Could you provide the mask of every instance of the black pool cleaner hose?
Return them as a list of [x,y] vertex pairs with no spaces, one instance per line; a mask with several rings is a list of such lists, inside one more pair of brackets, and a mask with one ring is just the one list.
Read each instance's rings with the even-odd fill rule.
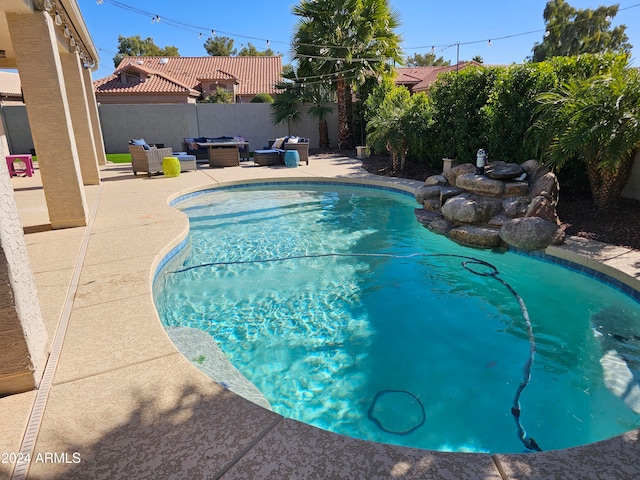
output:
[[[406,259],[420,257],[446,257],[462,259],[461,265],[468,271],[479,276],[491,277],[502,284],[517,300],[526,326],[529,340],[529,356],[523,367],[523,377],[516,391],[511,409],[511,413],[516,423],[518,438],[529,451],[542,451],[535,440],[527,434],[520,420],[521,414],[520,398],[524,390],[530,381],[532,368],[534,361],[536,346],[531,323],[526,306],[523,300],[513,287],[500,277],[498,269],[490,263],[480,259],[463,255],[424,253],[419,252],[405,255],[378,253],[322,253],[262,259],[228,261],[204,263],[199,265],[189,266],[170,272],[174,274],[200,268],[247,264],[280,262],[299,259],[333,257],[360,257]],[[420,427],[424,422],[424,417],[418,425],[406,431],[395,432],[382,426],[379,421],[373,420],[380,428],[389,433],[405,435]],[[368,412],[371,414],[375,403],[381,394],[390,391],[384,390],[377,393]],[[415,395],[405,392],[417,400],[424,413],[424,409]],[[486,267],[486,271],[475,269],[474,266]]]

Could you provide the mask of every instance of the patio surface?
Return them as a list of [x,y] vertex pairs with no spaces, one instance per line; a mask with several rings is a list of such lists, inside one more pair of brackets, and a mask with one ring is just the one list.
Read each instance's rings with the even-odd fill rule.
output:
[[[52,354],[47,372],[51,373],[50,387],[0,399],[2,426],[0,433],[0,478],[59,479],[205,479],[526,479],[640,479],[640,429],[590,446],[533,454],[499,455],[434,452],[362,441],[340,436],[280,416],[229,392],[204,375],[176,350],[160,323],[152,298],[152,277],[160,261],[188,232],[188,221],[182,213],[168,206],[168,201],[178,195],[231,182],[285,178],[310,179],[338,179],[400,184],[412,189],[420,182],[378,177],[367,173],[356,158],[310,158],[310,164],[293,169],[281,167],[256,167],[251,161],[234,168],[214,169],[204,166],[175,178],[132,176],[129,164],[102,166],[103,185],[85,187],[92,219],[88,227],[53,231],[43,228],[48,218],[38,170],[33,178],[12,178],[22,223],[28,233],[25,238],[51,347],[64,338],[57,361]],[[564,246],[550,248],[547,252],[601,270],[640,290],[640,252],[570,237]],[[10,452],[20,452],[23,440],[33,445],[29,468],[8,463]]]

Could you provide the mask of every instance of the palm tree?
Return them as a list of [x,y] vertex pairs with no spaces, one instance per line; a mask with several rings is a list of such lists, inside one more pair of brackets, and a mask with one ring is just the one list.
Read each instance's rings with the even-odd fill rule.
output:
[[282,91],[276,98],[272,105],[272,122],[276,124],[288,121],[288,134],[291,135],[291,124],[301,122],[300,103],[312,103],[306,112],[312,117],[318,119],[319,139],[319,147],[324,150],[330,147],[326,117],[334,111],[325,104],[331,100],[331,96],[324,82],[302,83],[299,79],[295,70],[292,69],[283,73],[284,81],[275,86]]
[[352,86],[363,83],[365,76],[370,75],[376,76],[387,68],[388,59],[401,64],[400,38],[393,30],[399,26],[399,17],[396,11],[391,10],[387,0],[319,0],[311,1],[303,0],[300,4],[293,7],[293,13],[300,18],[293,40],[294,58],[297,62],[299,75],[308,80],[315,81],[330,78],[337,94],[339,130],[338,147],[342,149],[353,148],[352,127]]
[[618,64],[608,74],[584,79],[574,78],[554,91],[545,93],[538,97],[539,104],[534,114],[535,121],[527,134],[549,165],[559,168],[571,161],[584,161],[596,207],[605,210],[615,206],[629,177],[635,156],[640,149],[640,74],[636,69]]

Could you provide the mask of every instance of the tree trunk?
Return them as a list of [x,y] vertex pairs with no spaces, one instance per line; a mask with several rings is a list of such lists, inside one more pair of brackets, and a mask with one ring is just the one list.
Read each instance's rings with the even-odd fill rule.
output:
[[637,151],[632,153],[617,164],[615,168],[609,167],[603,168],[599,168],[595,161],[587,161],[587,172],[591,187],[592,195],[596,206],[598,210],[605,211],[616,207],[620,198],[622,192],[629,178]]
[[352,110],[351,105],[350,90],[347,86],[344,77],[340,76],[337,81],[338,120],[338,149],[353,149],[353,144],[350,119]]
[[318,125],[319,131],[319,148],[324,149],[329,149],[330,147],[328,128],[327,120],[323,119],[320,120]]

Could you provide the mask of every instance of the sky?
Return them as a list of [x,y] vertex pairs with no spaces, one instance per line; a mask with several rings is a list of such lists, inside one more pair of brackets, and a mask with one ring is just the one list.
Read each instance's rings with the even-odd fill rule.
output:
[[[176,46],[181,56],[205,56],[204,42],[212,30],[218,35],[234,38],[234,48],[239,49],[250,42],[259,50],[266,50],[268,41],[272,50],[284,54],[284,64],[290,61],[290,44],[298,19],[292,13],[292,7],[299,3],[293,0],[243,0],[239,3],[215,0],[103,0],[77,0],[87,27],[100,56],[99,69],[92,74],[94,79],[106,77],[115,70],[113,60],[118,48],[118,36],[152,38],[159,47]],[[389,0],[390,7],[399,14],[400,26],[396,31],[403,39],[402,46],[405,55],[429,53],[433,45],[436,54],[455,64],[457,60],[469,60],[479,54],[487,65],[521,63],[529,56],[535,43],[542,41],[545,28],[543,14],[546,0]],[[640,0],[619,0],[620,11],[612,21],[613,27],[624,23],[630,43],[634,45],[632,64],[639,67],[640,45]],[[613,5],[613,1],[568,0],[569,4],[576,8],[596,8],[600,5]],[[160,21],[151,21],[157,15]]]

